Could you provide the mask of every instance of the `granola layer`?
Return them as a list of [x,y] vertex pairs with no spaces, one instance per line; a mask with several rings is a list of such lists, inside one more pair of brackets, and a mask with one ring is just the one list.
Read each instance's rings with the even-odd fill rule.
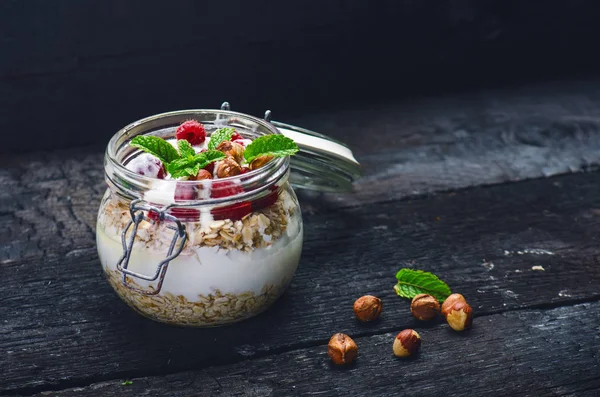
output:
[[[162,292],[157,295],[144,295],[129,289],[122,283],[122,275],[118,270],[104,270],[109,282],[121,298],[125,302],[139,313],[154,320],[170,324],[192,326],[215,326],[233,323],[254,316],[267,309],[286,289],[288,282],[284,279],[280,285],[265,285],[260,294],[249,291],[241,293],[224,293],[217,288],[212,294],[205,295],[199,294],[196,301],[192,301],[181,295],[176,296],[168,292]],[[141,288],[141,286],[128,277],[126,282],[137,288]]]
[[[287,192],[282,191],[275,203],[268,207],[251,213],[236,221],[230,219],[213,221],[207,224],[200,222],[184,222],[189,237],[183,250],[189,250],[202,247],[218,247],[228,250],[234,249],[249,252],[255,249],[268,247],[278,240],[286,231],[290,219],[294,214],[296,208],[291,202],[291,198]],[[160,251],[166,251],[171,243],[174,231],[168,228],[173,223],[167,222],[160,222],[154,223],[143,221],[139,225],[134,242],[134,248],[153,249]],[[131,219],[129,208],[125,202],[111,197],[107,199],[100,222],[104,227],[105,233],[119,239],[122,232]]]

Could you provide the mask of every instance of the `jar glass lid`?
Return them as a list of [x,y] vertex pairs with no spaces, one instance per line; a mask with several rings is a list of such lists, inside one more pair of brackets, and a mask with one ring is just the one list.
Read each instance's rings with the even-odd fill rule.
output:
[[300,149],[296,155],[291,157],[290,164],[291,171],[290,176],[290,182],[294,187],[322,191],[338,192],[351,191],[353,182],[361,176],[360,164],[355,159],[351,150],[344,144],[330,137],[303,128],[274,121],[270,121],[283,135],[294,140]]
[[[299,148],[298,153],[290,158],[290,182],[294,187],[319,191],[338,192],[347,192],[352,190],[352,183],[361,176],[360,164],[356,161],[351,150],[343,143],[325,135],[299,127],[271,120],[271,110],[266,110],[264,119],[276,127],[282,135],[294,140]],[[232,106],[227,102],[223,102],[220,109],[230,111]]]

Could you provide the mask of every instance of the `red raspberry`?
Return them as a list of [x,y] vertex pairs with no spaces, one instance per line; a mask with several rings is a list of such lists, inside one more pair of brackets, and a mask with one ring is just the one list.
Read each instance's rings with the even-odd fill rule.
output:
[[182,123],[178,128],[176,132],[176,136],[177,140],[185,139],[192,145],[198,145],[204,142],[206,138],[206,132],[204,126],[196,120],[189,120]]
[[148,211],[147,216],[149,219],[155,221],[153,222],[158,222],[159,220],[159,213],[156,212],[151,210],[152,211]]
[[244,174],[249,172],[251,170],[247,167],[242,167],[241,170],[241,174]]
[[212,209],[211,212],[215,220],[222,220],[229,219],[233,221],[239,220],[248,214],[252,213],[252,205],[248,202],[242,202],[223,207],[217,207]]
[[252,210],[255,211],[268,207],[272,205],[277,201],[279,194],[279,189],[277,186],[273,186],[269,189],[271,193],[252,202]]
[[[174,196],[175,202],[181,201],[194,200],[196,197],[195,187],[187,184],[181,183],[176,184],[176,188]],[[192,222],[200,220],[200,214],[199,210],[194,209],[190,208],[172,208],[170,211],[171,214],[177,218],[182,221],[188,221]]]
[[[219,220],[230,219],[234,221],[242,218],[246,215],[252,212],[252,205],[248,202],[240,202],[228,206],[220,207],[216,207],[211,210],[214,219]],[[244,191],[242,187],[231,182],[221,181],[214,181],[211,193],[211,198],[219,198],[232,196],[243,192]]]
[[164,166],[161,163],[161,166],[158,172],[157,177],[159,179],[164,179],[166,174]]
[[194,200],[196,197],[194,186],[186,183],[177,183],[175,192],[174,197],[175,201],[181,201]]
[[237,140],[241,140],[244,138],[236,131],[234,131],[230,140],[233,141]]
[[217,180],[212,182],[211,198],[220,198],[232,196],[243,192],[244,191],[242,187],[232,182],[228,181],[221,181]]

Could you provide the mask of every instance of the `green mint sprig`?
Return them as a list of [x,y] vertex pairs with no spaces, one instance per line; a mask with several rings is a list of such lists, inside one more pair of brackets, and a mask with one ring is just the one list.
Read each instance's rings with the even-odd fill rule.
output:
[[234,128],[222,128],[215,131],[211,134],[210,140],[208,144],[208,150],[214,150],[218,147],[220,143],[231,140],[232,136],[235,131]]
[[441,302],[443,302],[451,293],[451,291],[447,284],[432,273],[405,268],[401,268],[396,275],[397,283],[394,287],[394,289],[399,296],[410,299],[419,294],[428,294],[433,296]]
[[219,151],[213,150],[208,150],[208,151],[199,153],[193,156],[179,159],[172,162],[167,165],[167,171],[171,174],[173,178],[177,178],[187,176],[196,176],[201,169],[213,162],[225,159],[225,154]]
[[160,137],[152,136],[137,136],[130,141],[130,145],[155,156],[162,161],[167,171],[173,178],[177,178],[191,176],[196,176],[200,170],[215,161],[224,159],[225,155],[219,151],[211,150],[196,154],[195,150],[187,140],[177,140],[179,152],[168,142]]
[[179,152],[181,158],[187,158],[192,157],[196,155],[196,153],[194,149],[188,141],[184,139],[182,139],[177,141]]
[[167,164],[180,158],[180,156],[176,149],[169,143],[163,139],[156,136],[147,135],[145,136],[137,136],[132,139],[130,143],[131,146],[138,148],[145,152],[149,153],[155,156],[164,163]]
[[299,149],[295,142],[293,140],[282,135],[267,135],[256,138],[246,148],[244,152],[244,157],[247,162],[250,162],[258,157],[265,156],[284,157],[282,156],[294,155]]
[[[178,150],[165,140],[156,136],[137,136],[131,140],[130,145],[155,156],[162,161],[167,172],[174,178],[196,176],[200,170],[213,162],[225,159],[225,154],[215,149],[220,143],[230,140],[235,132],[235,128],[221,128],[212,133],[208,146],[208,150],[197,154],[189,142],[183,139],[177,141]],[[257,158],[263,156],[281,157],[295,154],[300,150],[293,140],[282,135],[265,135],[256,139],[244,149],[244,159],[248,163]]]

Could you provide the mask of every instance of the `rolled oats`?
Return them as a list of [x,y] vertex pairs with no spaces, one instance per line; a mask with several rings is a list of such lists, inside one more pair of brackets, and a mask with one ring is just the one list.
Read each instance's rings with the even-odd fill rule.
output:
[[[271,246],[286,231],[289,217],[293,215],[294,207],[287,208],[284,204],[289,198],[289,193],[282,191],[277,201],[271,206],[251,213],[236,221],[224,220],[212,221],[207,227],[199,222],[184,222],[189,237],[183,250],[191,250],[205,246],[210,247],[218,246],[224,249],[251,252],[255,249]],[[159,222],[155,224],[144,221],[139,225],[134,243],[134,246],[166,251],[172,240],[173,231],[167,227],[169,222]],[[105,228],[114,228],[118,236],[131,219],[129,209],[125,202],[115,198],[110,198],[107,203],[104,212],[106,217],[103,223]]]
[[[117,292],[121,299],[141,314],[152,319],[166,323],[193,326],[214,326],[239,321],[255,315],[263,311],[271,305],[284,291],[287,283],[285,281],[280,285],[265,285],[259,295],[249,291],[239,294],[227,293],[217,290],[208,295],[198,295],[197,301],[191,301],[182,295],[176,296],[168,292],[163,292],[159,295],[144,295],[129,289],[122,283],[121,273],[117,270],[105,270],[109,282]],[[132,280],[128,277],[128,283],[138,288],[142,288]]]

